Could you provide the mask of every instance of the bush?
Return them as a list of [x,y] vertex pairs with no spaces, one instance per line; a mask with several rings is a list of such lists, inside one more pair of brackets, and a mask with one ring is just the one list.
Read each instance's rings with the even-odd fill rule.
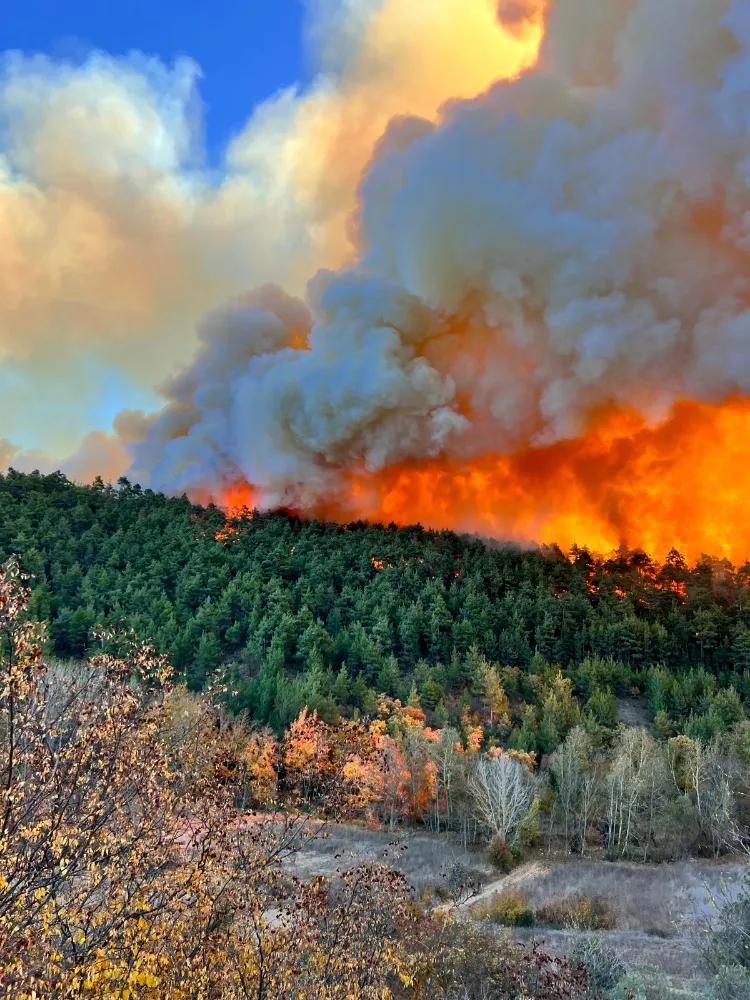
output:
[[502,926],[519,927],[529,927],[534,925],[534,915],[529,906],[528,898],[524,892],[509,890],[504,892],[493,895],[490,900],[476,908],[475,913],[481,919],[489,920]]
[[493,929],[474,922],[457,921],[436,927],[442,946],[429,949],[435,952],[429,995],[433,1000],[494,1000],[523,997],[527,1000],[561,1000],[565,998],[589,997],[590,978],[584,969],[567,959],[545,953],[538,945],[523,947],[499,936]]
[[718,922],[704,949],[702,958],[705,969],[712,975],[723,974],[727,968],[738,966],[750,969],[750,954],[748,950],[748,929],[750,925],[750,877],[748,877],[736,899],[724,902],[720,908]]
[[590,936],[581,938],[575,942],[571,952],[571,959],[586,968],[594,985],[601,991],[612,991],[626,974],[627,970],[615,950],[611,947],[599,936]]
[[515,861],[514,854],[511,847],[501,836],[496,834],[490,841],[485,852],[485,857],[488,863],[492,865],[496,870],[502,873],[506,873],[512,870]]
[[551,899],[536,909],[535,918],[537,924],[555,927],[572,927],[584,930],[612,930],[616,925],[616,918],[608,901],[602,897],[568,896],[558,896]]
[[664,974],[653,965],[629,972],[619,981],[617,985],[608,995],[608,1000],[670,1000],[674,995],[667,984]]
[[709,986],[705,994],[705,1000],[746,1000],[750,995],[750,974],[747,969],[740,966],[733,966],[721,969]]
[[476,891],[479,884],[479,880],[475,876],[459,859],[453,859],[441,873],[444,880],[444,892],[448,899],[457,905],[469,899]]

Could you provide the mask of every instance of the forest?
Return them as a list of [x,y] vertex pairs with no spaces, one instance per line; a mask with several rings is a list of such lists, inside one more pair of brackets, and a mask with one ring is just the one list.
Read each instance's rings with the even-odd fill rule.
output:
[[[62,477],[8,472],[0,481],[0,749],[0,984],[11,997],[206,998],[416,997],[623,1000],[674,995],[641,989],[600,933],[614,929],[616,916],[604,897],[563,894],[531,909],[525,894],[506,890],[485,899],[470,921],[452,918],[488,877],[456,860],[420,895],[389,861],[337,867],[335,875],[297,879],[289,865],[307,840],[321,837],[330,822],[392,835],[405,828],[442,836],[501,875],[539,852],[621,863],[736,858],[750,852],[750,678],[750,569],[704,557],[692,567],[675,551],[661,564],[625,547],[606,559],[583,550],[526,549],[421,528],[303,521],[289,512],[221,511],[130,484],[79,486]],[[699,945],[707,998],[723,1000],[750,983],[744,938],[750,895],[747,885]],[[577,942],[569,956],[495,937],[494,927],[576,928]]]
[[[676,550],[661,563],[627,547],[604,559],[580,548],[566,554],[553,547],[527,551],[454,534],[407,527],[303,521],[287,512],[225,512],[147,491],[122,479],[117,485],[76,486],[61,476],[10,472],[0,478],[0,557],[17,554],[32,579],[31,616],[50,623],[47,652],[62,659],[81,658],[90,650],[94,625],[130,628],[165,654],[192,690],[230,679],[233,707],[281,733],[306,705],[327,721],[373,715],[381,695],[420,706],[433,726],[458,725],[467,711],[481,716],[492,736],[517,749],[548,755],[582,717],[607,727],[617,724],[617,699],[642,695],[657,733],[664,738],[681,734],[710,740],[744,719],[750,691],[750,563],[738,568],[706,556],[690,567]],[[508,699],[508,712],[496,733],[492,698]]]

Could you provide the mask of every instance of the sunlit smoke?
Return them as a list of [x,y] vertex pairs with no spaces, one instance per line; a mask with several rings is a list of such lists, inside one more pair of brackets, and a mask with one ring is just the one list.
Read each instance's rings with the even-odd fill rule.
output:
[[[154,487],[237,505],[236,499],[343,519],[366,517],[449,527],[518,540],[586,544],[604,551],[624,542],[662,555],[675,544],[693,558],[705,551],[739,560],[750,558],[750,502],[743,478],[750,454],[750,11],[745,0],[443,0],[437,3],[321,2],[312,35],[324,73],[309,95],[284,94],[261,110],[230,150],[231,175],[222,188],[209,188],[193,244],[221,277],[203,297],[214,305],[200,325],[195,360],[161,387],[167,405],[156,415],[127,413],[116,421],[117,439],[132,457],[131,476]],[[259,291],[241,295],[235,274],[243,267]],[[176,226],[174,246],[185,244],[183,228]]]
[[[135,470],[159,487],[215,491],[246,481],[259,505],[283,504],[334,517],[364,516],[473,530],[504,537],[611,548],[623,541],[662,553],[676,543],[688,552],[750,557],[747,491],[736,484],[748,453],[750,368],[750,12],[739,0],[560,0],[549,4],[504,2],[493,13],[532,49],[542,15],[547,30],[535,68],[432,116],[395,117],[375,145],[373,159],[359,187],[361,202],[353,223],[360,256],[342,270],[322,272],[310,283],[304,304],[268,290],[208,318],[196,362],[167,392],[171,401],[135,447]],[[455,10],[456,48],[460,50],[461,11]]]
[[[305,92],[287,88],[256,108],[215,168],[206,165],[198,66],[184,59],[169,67],[140,53],[118,58],[94,52],[81,63],[11,53],[0,54],[0,336],[2,433],[53,452],[52,462],[79,445],[82,428],[105,429],[90,416],[113,369],[124,374],[123,405],[146,396],[159,405],[153,387],[191,359],[195,349],[194,330],[201,316],[224,300],[271,280],[300,295],[318,267],[339,268],[355,256],[347,224],[357,204],[357,186],[378,137],[394,113],[434,116],[444,100],[482,92],[507,65],[515,73],[528,57],[528,45],[493,28],[487,0],[334,1],[311,13],[313,37],[317,13],[329,39],[325,49],[316,43],[321,69]],[[49,399],[54,397],[59,417],[50,420]],[[258,40],[248,38],[249,59]],[[335,19],[341,30],[328,30]]]

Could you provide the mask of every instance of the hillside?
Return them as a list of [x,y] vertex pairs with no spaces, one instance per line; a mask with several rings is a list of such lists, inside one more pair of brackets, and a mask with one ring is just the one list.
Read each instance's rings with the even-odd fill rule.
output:
[[705,558],[692,568],[674,551],[662,565],[626,549],[606,560],[582,551],[524,551],[415,527],[306,522],[282,512],[227,519],[221,510],[142,490],[122,479],[117,487],[72,485],[64,476],[10,473],[0,478],[0,554],[20,553],[25,569],[34,575],[32,611],[36,619],[51,621],[50,651],[62,659],[84,656],[95,624],[129,625],[167,654],[194,690],[228,670],[237,691],[235,705],[282,731],[306,703],[328,718],[372,713],[378,694],[419,702],[432,723],[456,722],[468,707],[492,720],[490,663],[510,702],[511,731],[504,734],[515,747],[549,753],[572,724],[556,668],[560,665],[583,709],[601,724],[612,725],[618,716],[614,696],[647,693],[650,713],[667,735],[676,730],[707,738],[741,720],[750,691],[750,565],[738,569]]
[[[734,995],[718,992],[727,974],[744,989],[747,979],[735,929],[748,910],[745,855],[750,844],[750,723],[747,719],[748,572],[706,559],[691,568],[674,552],[662,566],[633,551],[603,561],[583,551],[523,551],[415,527],[310,523],[281,512],[227,514],[129,485],[79,487],[61,477],[9,473],[0,480],[0,535],[4,557],[16,552],[35,580],[28,590],[13,558],[0,571],[3,685],[0,718],[6,753],[6,886],[20,886],[0,901],[0,940],[14,943],[13,978],[33,982],[37,996],[78,973],[152,987],[198,974],[222,984],[258,972],[246,940],[278,957],[275,975],[284,985],[299,953],[343,963],[347,982],[370,977],[371,964],[350,961],[383,940],[394,964],[377,964],[383,982],[413,983],[412,969],[427,969],[446,985],[445,999],[487,994],[453,990],[456,982],[501,981],[504,997],[679,998],[718,982],[711,999]],[[125,934],[122,915],[145,884],[158,906],[136,909]],[[108,887],[89,934],[91,883]],[[158,651],[121,629],[155,640]]]

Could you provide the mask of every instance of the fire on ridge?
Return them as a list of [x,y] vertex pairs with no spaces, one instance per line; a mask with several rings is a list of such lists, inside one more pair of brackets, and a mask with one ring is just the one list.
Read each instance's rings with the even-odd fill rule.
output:
[[[340,266],[313,274],[303,298],[268,285],[213,312],[203,323],[195,363],[166,387],[166,407],[130,436],[134,475],[155,487],[215,498],[229,509],[285,507],[310,516],[421,524],[529,543],[577,544],[605,554],[623,543],[662,558],[673,546],[695,561],[702,553],[740,563],[750,558],[750,146],[750,24],[746,0],[598,0],[596,19],[579,0],[501,4],[497,32],[513,32],[526,55],[498,66],[494,86],[429,112],[393,114],[361,174],[348,230],[351,245]],[[445,2],[458,28],[462,6]]]
[[[427,527],[476,532],[493,538],[559,545],[566,550],[576,545],[606,554],[624,544],[663,558],[674,547],[694,561],[704,553],[739,564],[750,558],[750,400],[737,399],[716,407],[686,401],[677,405],[669,420],[650,427],[637,413],[605,413],[585,436],[543,448],[529,449],[509,455],[487,455],[465,463],[438,459],[396,465],[376,474],[347,471],[348,492],[301,513],[342,521],[364,518],[374,522],[408,524],[419,522]],[[229,488],[219,499],[230,519],[254,508],[257,497],[248,483]]]

